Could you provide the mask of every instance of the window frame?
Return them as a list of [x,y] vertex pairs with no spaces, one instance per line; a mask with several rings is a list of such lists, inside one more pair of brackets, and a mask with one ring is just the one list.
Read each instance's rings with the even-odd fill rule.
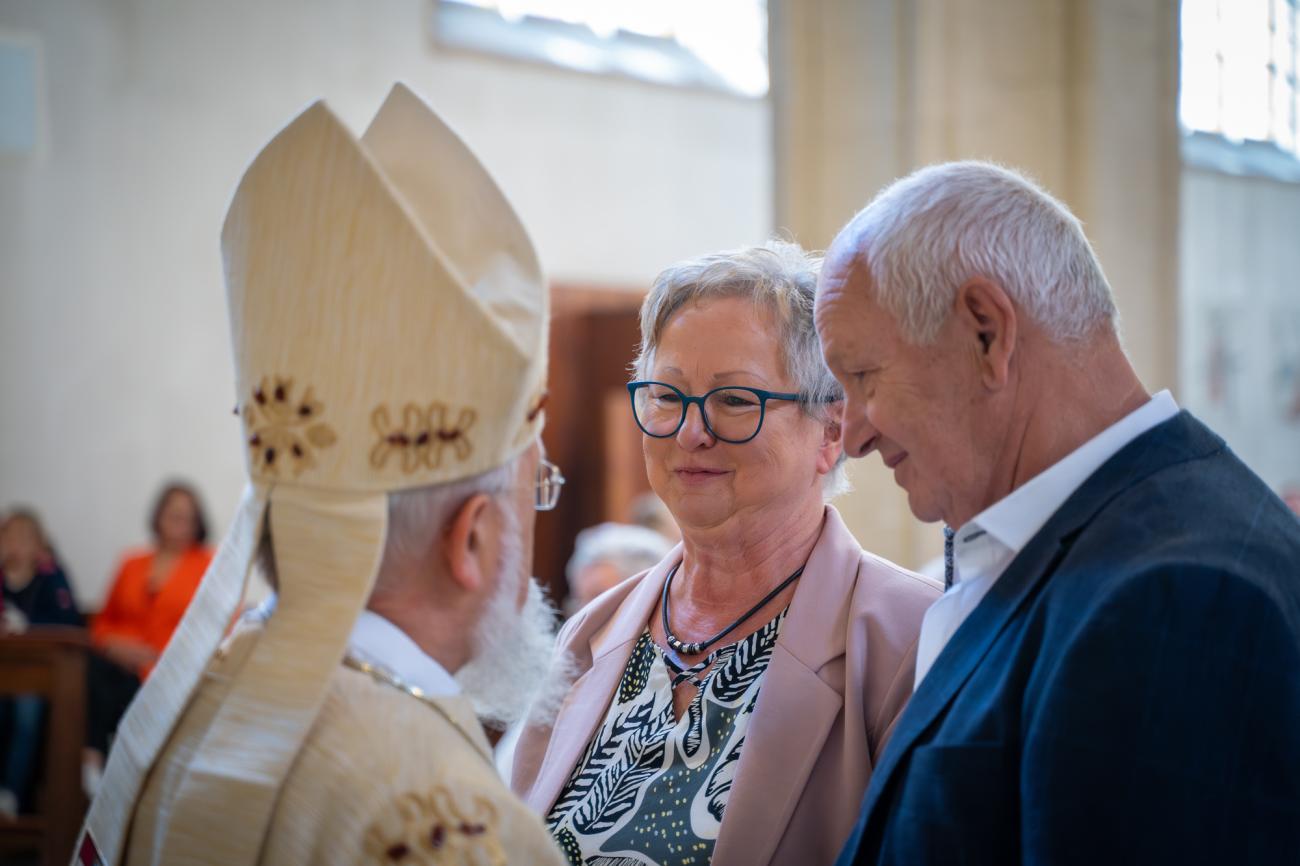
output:
[[583,74],[635,81],[669,88],[705,91],[748,101],[764,101],[770,93],[770,81],[761,93],[749,92],[734,85],[693,52],[672,38],[652,36],[620,30],[605,38],[581,24],[527,15],[516,21],[506,19],[495,11],[457,0],[433,0],[428,29],[434,42],[439,48],[536,64]]

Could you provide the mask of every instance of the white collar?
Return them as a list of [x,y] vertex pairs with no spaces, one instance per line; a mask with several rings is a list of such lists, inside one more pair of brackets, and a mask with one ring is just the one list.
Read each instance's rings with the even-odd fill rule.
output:
[[988,507],[957,532],[958,540],[970,539],[982,530],[1015,553],[1019,553],[1050,518],[1080,486],[1117,452],[1144,433],[1175,416],[1180,409],[1169,391],[1164,390],[999,501]]
[[391,622],[371,610],[365,610],[359,615],[349,638],[349,655],[382,669],[407,685],[418,688],[428,697],[436,698],[459,695],[460,688],[451,674],[438,662],[427,654],[407,635]]

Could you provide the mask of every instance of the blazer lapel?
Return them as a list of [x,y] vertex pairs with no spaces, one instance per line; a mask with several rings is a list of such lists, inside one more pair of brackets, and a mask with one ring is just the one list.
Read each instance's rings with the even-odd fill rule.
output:
[[843,707],[843,696],[820,679],[817,673],[828,661],[844,655],[847,613],[862,552],[835,509],[828,505],[821,535],[814,546],[778,637],[750,724],[712,859],[714,866],[748,866],[769,863],[779,844],[827,737]]
[[524,798],[528,805],[543,816],[547,815],[608,711],[635,644],[644,630],[661,592],[668,570],[680,560],[680,549],[650,571],[629,594],[610,621],[590,638],[592,665],[573,684],[552,726],[554,734],[534,783]]
[[1223,447],[1223,441],[1184,411],[1129,443],[1084,482],[1029,542],[943,649],[906,708],[872,776],[858,822],[844,852],[856,851],[896,770],[919,737],[942,714],[988,652],[995,640],[1036,588],[1053,573],[1080,531],[1117,495],[1155,473],[1171,465],[1215,453]]
[[751,721],[711,861],[716,866],[748,866],[770,863],[825,741],[843,706],[843,697],[806,668],[778,643],[774,650]]

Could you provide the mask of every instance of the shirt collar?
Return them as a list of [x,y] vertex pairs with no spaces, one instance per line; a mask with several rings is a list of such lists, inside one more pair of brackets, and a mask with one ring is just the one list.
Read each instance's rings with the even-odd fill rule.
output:
[[956,533],[959,541],[984,531],[1013,552],[1019,553],[1048,520],[1085,481],[1122,448],[1149,430],[1175,416],[1180,409],[1169,391],[1164,390],[996,503],[984,510]]
[[349,639],[349,653],[359,660],[381,668],[407,685],[419,688],[429,697],[436,698],[460,694],[460,688],[451,674],[439,663],[427,654],[407,635],[391,622],[373,611],[365,610],[359,615]]

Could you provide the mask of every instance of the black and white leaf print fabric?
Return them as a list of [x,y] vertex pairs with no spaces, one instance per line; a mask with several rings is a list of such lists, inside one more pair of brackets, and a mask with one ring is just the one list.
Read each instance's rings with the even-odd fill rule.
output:
[[709,778],[704,790],[709,813],[720,823],[728,795],[731,789],[739,762],[740,752],[744,742],[743,736],[736,739],[734,744]]
[[779,618],[767,624],[752,636],[755,640],[748,639],[735,645],[735,652],[731,663],[722,665],[709,684],[712,699],[717,703],[729,706],[736,705],[766,671],[780,624]]
[[627,703],[644,690],[655,658],[655,647],[647,632],[638,641],[620,682],[617,699],[617,703],[622,704]]
[[652,728],[645,726],[633,731],[627,739],[625,745],[603,769],[573,814],[573,826],[576,832],[585,835],[598,834],[610,829],[634,806],[639,792],[646,781],[661,769],[666,744],[663,739],[655,736]]
[[649,704],[635,704],[628,706],[624,714],[614,716],[604,725],[590,744],[578,766],[581,770],[573,776],[552,811],[568,811],[585,800],[605,775],[613,768],[617,770],[619,760],[628,749],[628,741],[636,734],[647,729],[653,707]]
[[547,818],[547,825],[573,863],[588,866],[683,866],[708,863],[740,761],[749,720],[784,617],[784,611],[753,634],[715,654],[699,689],[680,720],[674,717],[671,676],[663,654],[646,631],[636,642],[611,706]]

